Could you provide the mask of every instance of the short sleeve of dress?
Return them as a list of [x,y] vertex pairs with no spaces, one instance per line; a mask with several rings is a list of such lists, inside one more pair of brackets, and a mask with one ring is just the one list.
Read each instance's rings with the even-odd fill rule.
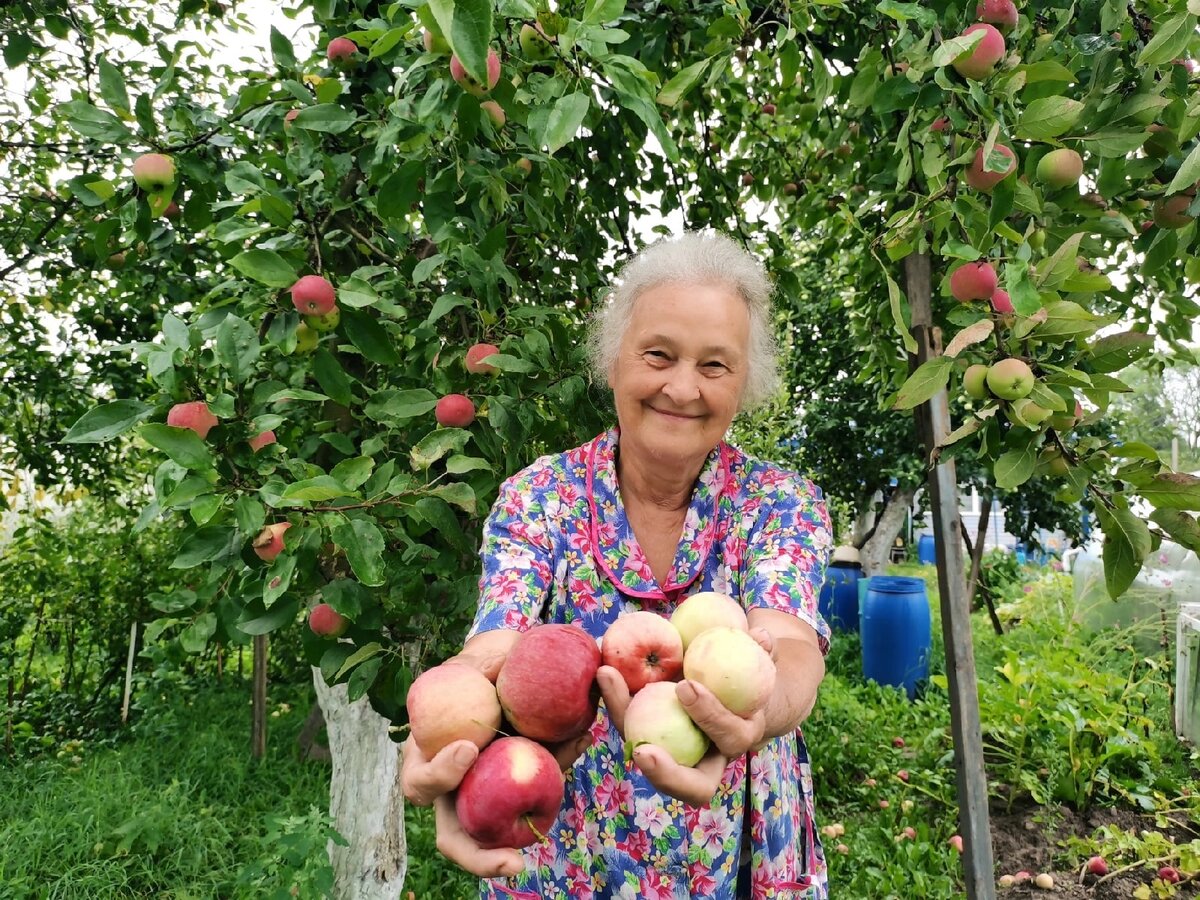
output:
[[553,574],[552,558],[553,542],[547,530],[535,482],[527,468],[504,483],[484,525],[480,553],[482,564],[477,612],[467,638],[482,632],[504,628],[525,631],[537,624],[550,590]]
[[742,596],[747,609],[758,607],[789,612],[811,625],[817,633],[822,653],[828,653],[831,630],[818,611],[818,596],[824,580],[832,542],[831,524],[821,490],[809,480],[793,473],[777,472],[776,477],[764,478],[762,488],[765,493],[760,520],[750,535],[745,557]]

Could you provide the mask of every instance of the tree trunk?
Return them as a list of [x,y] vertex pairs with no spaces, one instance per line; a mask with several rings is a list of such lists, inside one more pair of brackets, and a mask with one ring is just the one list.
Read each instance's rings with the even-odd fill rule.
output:
[[389,722],[373,710],[366,698],[348,703],[346,685],[326,686],[319,669],[313,668],[313,678],[326,727],[332,760],[330,811],[336,831],[349,842],[345,847],[329,842],[328,850],[335,874],[334,897],[338,900],[395,900],[400,897],[407,869],[407,851],[404,827],[404,808],[400,777],[400,747],[388,735]]
[[894,541],[903,526],[915,493],[915,488],[907,487],[895,487],[888,497],[885,506],[876,523],[874,533],[860,551],[860,557],[863,567],[863,577],[870,577],[884,573],[890,558],[890,551]]

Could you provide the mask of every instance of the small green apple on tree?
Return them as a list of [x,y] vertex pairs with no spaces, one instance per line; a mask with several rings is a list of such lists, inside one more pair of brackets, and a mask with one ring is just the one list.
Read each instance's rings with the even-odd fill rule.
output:
[[170,156],[158,153],[148,153],[140,156],[134,161],[132,172],[135,183],[145,192],[155,194],[166,192],[174,187],[176,170],[174,162]]

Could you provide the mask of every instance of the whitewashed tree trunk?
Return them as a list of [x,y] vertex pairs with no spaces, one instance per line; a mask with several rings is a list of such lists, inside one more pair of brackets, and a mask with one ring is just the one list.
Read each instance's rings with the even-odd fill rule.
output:
[[868,577],[883,574],[886,570],[894,540],[903,526],[915,493],[915,488],[896,488],[889,496],[886,504],[877,522],[875,531],[870,540],[861,548],[860,557],[863,567],[863,576]]
[[346,685],[327,686],[318,668],[313,668],[313,678],[326,726],[332,762],[330,812],[336,829],[349,843],[344,848],[330,841],[328,850],[335,874],[335,900],[396,900],[400,897],[407,870],[407,851],[404,827],[404,802],[400,778],[401,749],[388,736],[389,721],[376,713],[365,698],[349,704]]

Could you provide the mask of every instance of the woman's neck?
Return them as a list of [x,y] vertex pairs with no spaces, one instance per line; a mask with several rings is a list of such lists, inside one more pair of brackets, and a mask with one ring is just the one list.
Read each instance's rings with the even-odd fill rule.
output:
[[628,506],[631,501],[641,506],[665,512],[679,513],[686,510],[690,504],[695,483],[703,466],[703,460],[696,464],[679,466],[646,459],[641,455],[627,451],[622,454],[619,447],[616,454],[616,472],[622,499]]

